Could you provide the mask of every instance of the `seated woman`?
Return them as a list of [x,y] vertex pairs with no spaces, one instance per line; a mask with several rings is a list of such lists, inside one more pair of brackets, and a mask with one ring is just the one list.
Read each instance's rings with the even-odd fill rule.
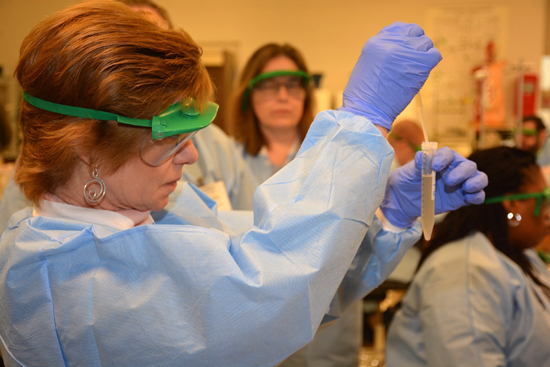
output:
[[550,275],[532,250],[549,231],[549,205],[550,193],[533,154],[514,148],[498,147],[476,152],[469,158],[489,176],[485,205],[463,207],[449,214],[435,230],[435,235],[422,255],[418,271],[402,302],[402,307],[392,321],[387,339],[387,367],[416,366],[550,366]]
[[[338,317],[337,311],[378,285],[420,235],[416,227],[394,232],[384,230],[373,214],[385,195],[388,220],[395,225],[412,223],[419,214],[419,187],[396,173],[385,192],[392,152],[383,135],[421,86],[441,56],[419,26],[396,23],[369,40],[349,82],[353,111],[327,111],[318,115],[296,159],[254,193],[254,223],[240,234],[232,232],[209,208],[210,202],[197,188],[186,185],[173,213],[152,220],[151,211],[165,208],[185,166],[197,161],[197,153],[189,137],[212,122],[217,107],[210,102],[211,82],[201,60],[201,50],[187,33],[161,29],[118,2],[87,1],[58,13],[36,26],[22,44],[16,75],[24,91],[20,120],[23,142],[15,178],[27,198],[36,205],[12,216],[0,241],[0,347],[7,366],[273,366],[309,342],[326,315]],[[447,172],[438,182],[443,188],[458,185],[460,190],[445,195],[443,210],[483,201],[485,178],[471,162],[442,149],[437,170]],[[388,95],[356,93],[367,80],[386,81],[378,74],[381,69],[401,80]],[[393,60],[411,63],[406,73]],[[341,286],[340,298],[333,297]]]

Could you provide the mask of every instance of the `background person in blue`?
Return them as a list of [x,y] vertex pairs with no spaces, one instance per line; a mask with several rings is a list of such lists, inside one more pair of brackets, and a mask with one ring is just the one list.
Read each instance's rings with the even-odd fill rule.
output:
[[487,198],[484,205],[464,207],[448,214],[442,223],[436,226],[433,237],[422,256],[419,269],[402,302],[402,307],[394,317],[388,334],[386,360],[389,367],[412,366],[490,366],[529,367],[550,366],[550,274],[533,249],[549,231],[550,193],[533,154],[515,148],[499,147],[473,153],[470,157],[488,175],[489,183],[486,189]]
[[303,56],[293,45],[269,43],[257,49],[248,60],[243,70],[234,94],[232,127],[244,159],[249,165],[258,181],[261,184],[294,158],[314,119],[314,85]]
[[[273,366],[310,341],[326,314],[333,315],[377,286],[419,236],[418,228],[410,228],[399,234],[382,229],[374,214],[379,203],[388,220],[395,225],[411,224],[419,214],[420,190],[416,191],[420,177],[414,163],[394,172],[386,186],[392,151],[384,136],[394,119],[418,91],[441,56],[418,26],[395,23],[367,41],[346,88],[345,106],[340,110],[319,113],[295,159],[257,190],[254,197],[254,225],[238,235],[222,231],[224,225],[209,208],[210,201],[191,185],[182,192],[179,210],[188,212],[178,225],[154,224],[150,212],[164,208],[182,173],[183,166],[195,162],[198,154],[188,138],[214,118],[215,106],[208,102],[212,85],[200,60],[201,50],[186,33],[161,29],[121,4],[111,1],[92,1],[76,5],[41,22],[24,40],[16,74],[25,94],[20,121],[23,143],[15,179],[35,207],[13,215],[0,241],[0,347],[7,365],[150,366]],[[438,173],[439,211],[483,201],[486,177],[470,162],[448,150],[439,150],[434,166]],[[370,85],[386,85],[381,71],[394,76],[383,94],[368,89]]]
[[[257,49],[248,60],[242,72],[234,97],[232,126],[241,149],[243,158],[251,168],[259,183],[264,182],[294,158],[313,120],[314,102],[314,86],[303,55],[293,45],[270,43]],[[284,361],[279,367],[318,366],[335,366],[342,367],[359,365],[359,356],[362,343],[362,315],[363,309],[361,300],[351,305],[340,316],[338,320],[318,331],[311,343],[298,351]]]

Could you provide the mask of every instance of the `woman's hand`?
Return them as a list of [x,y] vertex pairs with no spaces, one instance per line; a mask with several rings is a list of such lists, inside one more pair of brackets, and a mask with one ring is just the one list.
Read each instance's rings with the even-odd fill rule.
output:
[[[444,147],[437,151],[432,163],[432,168],[436,173],[435,202],[435,215],[457,209],[467,204],[482,204],[486,198],[483,189],[488,185],[488,179],[486,174],[477,170],[476,164],[448,148]],[[409,228],[421,214],[421,184],[422,152],[417,152],[415,160],[393,171],[389,177],[384,198],[380,207],[386,218],[393,224],[402,228]]]

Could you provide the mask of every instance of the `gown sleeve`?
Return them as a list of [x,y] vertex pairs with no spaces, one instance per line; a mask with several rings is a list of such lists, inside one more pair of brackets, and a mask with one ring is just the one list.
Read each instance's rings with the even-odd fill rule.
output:
[[[242,233],[225,231],[228,222],[220,224],[201,214],[204,208],[189,201],[181,202],[197,214],[188,218],[189,225],[169,224],[170,216],[164,212],[167,225],[141,226],[118,232],[101,225],[85,225],[66,220],[38,217],[20,219],[2,239],[0,259],[1,281],[11,287],[0,287],[0,323],[4,342],[11,341],[3,350],[30,365],[41,365],[194,366],[273,366],[309,342],[324,318],[342,281],[354,283],[344,301],[353,300],[372,289],[388,275],[406,249],[394,234],[376,230],[370,240],[364,241],[383,196],[393,154],[391,147],[375,126],[365,118],[341,111],[324,111],[317,116],[296,158],[257,189],[254,195],[254,224]],[[37,350],[31,333],[38,328],[44,336],[44,354]],[[29,293],[33,295],[33,319],[19,305],[27,301]],[[364,260],[355,263],[358,250]],[[36,360],[47,354],[48,362]]]

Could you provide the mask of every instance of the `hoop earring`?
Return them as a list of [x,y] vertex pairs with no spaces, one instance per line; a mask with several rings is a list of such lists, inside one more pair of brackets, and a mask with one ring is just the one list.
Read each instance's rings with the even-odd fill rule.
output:
[[517,227],[522,219],[521,215],[518,213],[514,214],[511,212],[510,211],[507,215],[508,223],[509,226],[513,227]]
[[[96,165],[92,173],[93,178],[88,181],[84,186],[84,196],[86,201],[91,205],[99,203],[105,195],[106,191],[106,187],[104,182],[98,176],[98,170]],[[90,185],[99,185],[99,192],[93,187],[88,190]]]

